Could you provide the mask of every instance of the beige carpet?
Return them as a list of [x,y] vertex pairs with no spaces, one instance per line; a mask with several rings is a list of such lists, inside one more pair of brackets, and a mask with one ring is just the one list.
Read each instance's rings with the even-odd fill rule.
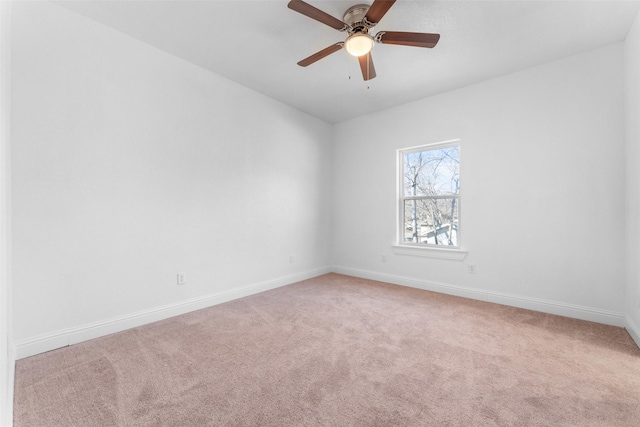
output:
[[19,361],[16,368],[15,426],[470,426],[640,426],[640,352],[624,329],[333,274],[328,275]]

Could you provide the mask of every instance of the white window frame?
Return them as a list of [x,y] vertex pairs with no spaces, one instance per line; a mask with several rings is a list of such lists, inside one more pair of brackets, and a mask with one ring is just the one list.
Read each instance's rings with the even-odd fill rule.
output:
[[[397,150],[397,217],[396,221],[397,225],[397,244],[392,246],[393,252],[400,255],[409,255],[462,261],[466,256],[467,252],[462,249],[461,231],[462,217],[462,207],[460,202],[462,198],[462,186],[457,195],[433,196],[405,196],[404,191],[404,161],[405,155],[409,153],[439,149],[451,147],[458,147],[460,154],[462,151],[462,145],[460,139],[444,141],[417,146]],[[456,199],[458,204],[458,211],[457,246],[429,244],[410,242],[404,242],[405,225],[404,220],[404,208],[405,200],[436,199],[439,198]],[[459,173],[461,173],[461,164],[460,162]]]

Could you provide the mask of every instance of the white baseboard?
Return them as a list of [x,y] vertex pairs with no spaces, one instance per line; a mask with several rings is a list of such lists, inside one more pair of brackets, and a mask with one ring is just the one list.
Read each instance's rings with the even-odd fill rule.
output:
[[443,283],[339,266],[325,267],[236,288],[177,303],[171,304],[73,328],[57,331],[20,341],[15,345],[14,360],[18,360],[26,357],[118,332],[200,309],[219,304],[307,279],[331,272],[464,297],[553,314],[626,328],[640,347],[640,328],[627,316],[622,313],[534,298]]
[[331,272],[329,266],[244,286],[172,304],[166,305],[73,328],[53,332],[17,342],[15,346],[15,353],[16,359],[20,359],[103,336],[190,312],[262,292],[304,280]]
[[547,313],[584,320],[621,327],[626,326],[624,314],[611,311],[528,297],[511,294],[449,284],[432,281],[357,269],[339,266],[333,266],[332,271],[341,274],[400,285],[447,294],[485,301]]
[[626,315],[625,318],[626,323],[625,328],[628,332],[639,348],[640,348],[640,326],[638,326],[630,316]]

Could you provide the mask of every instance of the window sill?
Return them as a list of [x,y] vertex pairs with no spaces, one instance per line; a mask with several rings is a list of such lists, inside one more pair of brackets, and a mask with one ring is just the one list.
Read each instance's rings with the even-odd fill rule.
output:
[[424,247],[405,245],[392,245],[392,250],[394,254],[401,255],[417,256],[422,257],[459,261],[463,261],[467,255],[468,251],[457,249],[440,248],[428,247]]

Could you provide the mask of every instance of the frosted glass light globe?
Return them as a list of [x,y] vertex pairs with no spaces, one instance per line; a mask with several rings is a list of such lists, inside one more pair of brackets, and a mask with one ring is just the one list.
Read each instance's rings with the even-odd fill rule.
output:
[[367,34],[358,32],[353,34],[346,39],[345,44],[345,48],[349,54],[358,57],[366,54],[370,52],[374,45],[374,41],[372,37]]

